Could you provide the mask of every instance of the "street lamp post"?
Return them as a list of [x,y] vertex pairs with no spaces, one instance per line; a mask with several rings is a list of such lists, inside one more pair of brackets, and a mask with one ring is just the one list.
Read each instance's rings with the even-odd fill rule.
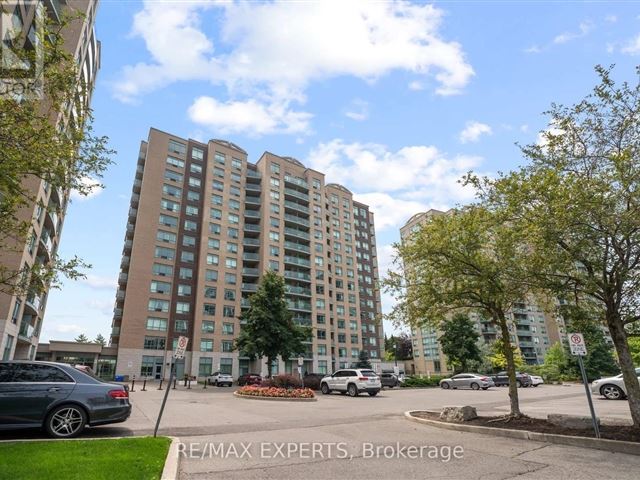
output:
[[394,360],[396,368],[398,366],[397,359],[397,343],[394,343]]

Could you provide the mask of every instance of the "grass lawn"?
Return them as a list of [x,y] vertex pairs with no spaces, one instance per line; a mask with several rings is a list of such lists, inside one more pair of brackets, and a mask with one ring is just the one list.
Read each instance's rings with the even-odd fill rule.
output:
[[101,479],[116,480],[159,479],[163,469],[166,456],[171,440],[165,437],[136,437],[121,439],[41,441],[8,443],[0,443],[0,479],[44,479],[48,480],[67,479]]

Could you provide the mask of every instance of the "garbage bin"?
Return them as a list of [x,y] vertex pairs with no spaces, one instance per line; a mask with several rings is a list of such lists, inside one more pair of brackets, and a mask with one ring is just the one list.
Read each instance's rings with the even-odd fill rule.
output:
[[124,376],[122,375],[116,375],[115,377],[115,381],[118,382],[123,382],[124,380]]

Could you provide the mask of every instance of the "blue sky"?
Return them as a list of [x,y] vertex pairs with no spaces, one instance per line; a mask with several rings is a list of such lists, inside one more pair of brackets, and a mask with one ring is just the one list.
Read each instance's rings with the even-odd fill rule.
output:
[[[80,333],[109,335],[132,181],[140,142],[152,127],[201,140],[224,138],[241,145],[255,162],[264,150],[293,157],[327,174],[327,181],[341,182],[375,211],[380,267],[386,270],[400,226],[413,214],[431,208],[447,208],[471,199],[456,180],[469,169],[488,174],[511,169],[523,162],[515,143],[537,142],[538,132],[548,126],[542,113],[552,102],[573,103],[589,91],[597,80],[592,67],[597,64],[616,64],[614,79],[636,82],[635,67],[640,57],[640,2],[536,2],[470,1],[425,3],[336,1],[251,3],[130,1],[101,0],[97,18],[97,34],[102,43],[102,63],[93,100],[96,132],[109,136],[117,154],[103,181],[107,187],[88,198],[74,200],[68,211],[59,252],[64,258],[77,254],[93,265],[86,281],[66,282],[63,289],[50,292],[41,341],[71,339]],[[390,298],[383,296],[383,310],[391,308]]]

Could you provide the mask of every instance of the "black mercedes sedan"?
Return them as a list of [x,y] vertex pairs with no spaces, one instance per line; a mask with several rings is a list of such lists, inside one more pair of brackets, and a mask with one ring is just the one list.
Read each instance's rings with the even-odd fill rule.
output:
[[106,382],[67,364],[36,361],[0,361],[0,430],[42,427],[51,436],[57,438],[70,438],[79,435],[87,425],[92,426],[123,422],[130,416],[131,410],[128,391],[124,386]]

